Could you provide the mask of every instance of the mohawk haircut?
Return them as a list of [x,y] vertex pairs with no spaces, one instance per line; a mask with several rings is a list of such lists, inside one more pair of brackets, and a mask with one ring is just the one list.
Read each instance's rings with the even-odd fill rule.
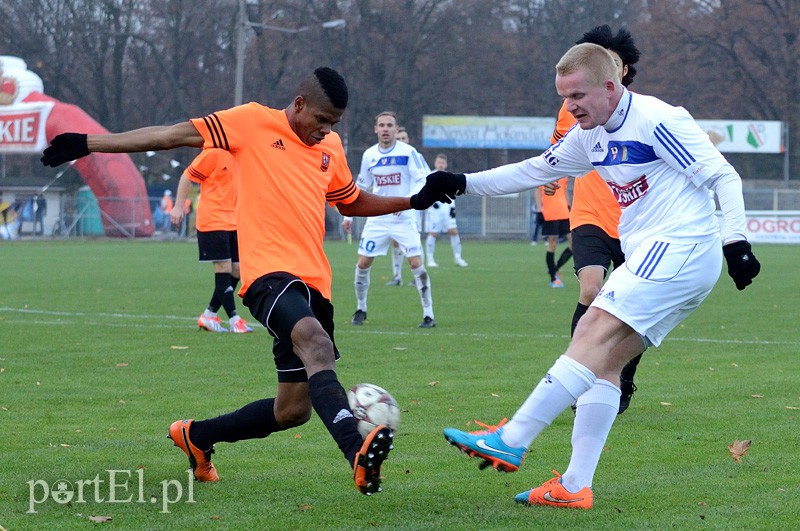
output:
[[628,71],[621,81],[622,84],[627,87],[632,83],[637,71],[633,65],[640,59],[641,53],[636,47],[633,39],[628,29],[622,28],[614,36],[609,26],[606,24],[594,28],[584,34],[580,40],[576,41],[576,44],[590,43],[599,45],[618,54],[624,65],[628,66]]
[[314,74],[322,89],[332,105],[338,109],[346,109],[349,97],[347,86],[343,77],[336,71],[328,67],[321,67],[314,70]]

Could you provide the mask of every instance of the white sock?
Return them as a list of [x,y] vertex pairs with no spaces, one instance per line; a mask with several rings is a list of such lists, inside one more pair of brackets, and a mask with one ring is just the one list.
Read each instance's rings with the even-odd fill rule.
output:
[[419,293],[423,310],[423,317],[427,316],[433,318],[434,318],[432,303],[432,297],[430,287],[430,278],[423,264],[419,267],[411,270],[414,276],[416,285]]
[[562,354],[507,424],[503,427],[502,440],[511,447],[528,447],[537,436],[560,414],[592,386],[596,379],[595,375],[583,365]]
[[395,279],[401,279],[403,258],[404,258],[402,250],[398,247],[393,247],[392,260],[392,268],[393,274]]
[[370,282],[370,268],[365,269],[361,269],[356,265],[355,272],[355,291],[357,302],[357,310],[367,311],[367,298]]
[[578,399],[572,434],[572,456],[568,467],[562,477],[562,483],[569,492],[576,492],[585,487],[591,487],[594,475],[606,440],[618,412],[621,393],[620,389],[609,381],[602,379],[597,379],[594,385]]
[[461,248],[460,235],[456,234],[454,235],[450,235],[450,241],[455,261],[461,260]]
[[434,255],[436,242],[436,238],[429,234],[426,239],[426,253],[428,262],[434,262]]
[[208,309],[205,309],[203,313],[203,317],[211,318],[217,316],[217,313],[212,311]]

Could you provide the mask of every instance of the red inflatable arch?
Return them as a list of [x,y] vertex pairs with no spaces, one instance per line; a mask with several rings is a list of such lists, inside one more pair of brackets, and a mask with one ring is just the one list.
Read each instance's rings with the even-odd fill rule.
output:
[[[127,154],[96,153],[75,161],[74,166],[97,198],[101,212],[104,231],[107,236],[127,237],[132,235],[138,237],[147,237],[152,236],[154,228],[144,179]],[[23,101],[27,102],[44,101],[52,101],[54,105],[45,125],[46,138],[49,143],[58,134],[71,131],[92,134],[110,133],[79,107],[71,104],[66,104],[38,92],[32,92]]]
[[[40,77],[28,69],[24,61],[17,57],[0,55],[0,119],[0,153],[38,153],[58,134],[71,131],[92,134],[110,133],[76,105],[63,103],[44,94],[43,84]],[[73,165],[98,199],[104,231],[107,236],[122,237],[148,237],[153,234],[154,228],[144,179],[127,154],[107,154],[97,153],[80,159]]]

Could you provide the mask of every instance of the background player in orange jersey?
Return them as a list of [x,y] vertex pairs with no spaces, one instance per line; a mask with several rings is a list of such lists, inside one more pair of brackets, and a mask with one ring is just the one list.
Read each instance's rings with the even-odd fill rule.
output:
[[[615,268],[619,267],[625,260],[620,244],[618,227],[621,213],[619,205],[610,188],[597,172],[595,171],[574,180],[573,199],[569,218],[572,235],[572,248],[575,271],[580,283],[580,294],[571,325],[571,336],[580,318],[584,315],[602,287],[604,279],[611,265]],[[615,36],[608,25],[601,25],[587,32],[575,44],[588,43],[598,44],[608,50],[618,67],[622,84],[627,87],[632,83],[636,70],[633,65],[640,59],[640,53],[627,29],[620,29]],[[621,394],[619,414],[626,410],[636,389],[634,378],[641,354],[626,365],[621,374]],[[555,144],[577,122],[562,104],[551,141]]]
[[[542,225],[542,235],[546,240],[546,264],[548,273],[550,277],[550,288],[563,288],[564,285],[559,272],[560,268],[567,263],[572,256],[572,240],[569,228],[569,222],[570,212],[566,186],[569,178],[565,177],[558,181],[559,185],[550,187],[548,193],[535,195],[536,200],[541,200],[541,204],[537,204],[537,209],[542,212],[544,221]],[[555,252],[560,238],[566,239],[567,247],[555,261]]]
[[201,152],[184,172],[179,182],[173,209],[169,214],[173,225],[179,225],[186,213],[187,197],[192,181],[200,185],[200,199],[196,221],[199,261],[212,263],[214,271],[214,290],[208,306],[198,320],[198,327],[213,332],[227,332],[216,312],[223,306],[229,318],[230,333],[247,333],[253,331],[237,313],[234,298],[234,293],[240,278],[240,268],[235,213],[238,184],[238,165],[230,152],[220,149],[206,149]]
[[274,338],[273,350],[278,376],[277,396],[251,402],[236,411],[203,421],[179,420],[170,425],[169,436],[187,455],[198,481],[218,481],[218,474],[210,459],[214,443],[259,438],[306,423],[314,409],[352,467],[356,488],[365,495],[380,491],[381,466],[393,446],[393,430],[380,425],[365,438],[360,435],[345,392],[335,373],[335,360],[340,356],[335,345],[330,266],[323,250],[325,202],[335,205],[344,216],[373,216],[414,208],[420,211],[430,206],[443,192],[435,185],[412,197],[380,197],[358,189],[352,179],[340,137],[331,129],[340,121],[348,101],[347,85],[339,73],[329,68],[318,68],[301,82],[291,103],[284,109],[273,109],[253,102],[170,126],[153,126],[117,134],[93,135],[66,132],[54,138],[41,159],[45,165],[54,166],[97,152],[134,152],[169,149],[184,146],[226,149],[240,165],[237,225],[241,263],[243,302]]

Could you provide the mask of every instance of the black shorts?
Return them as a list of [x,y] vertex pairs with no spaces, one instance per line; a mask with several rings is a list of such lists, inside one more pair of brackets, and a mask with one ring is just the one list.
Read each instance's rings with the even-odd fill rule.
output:
[[335,361],[341,357],[334,341],[334,306],[316,290],[308,286],[296,276],[285,272],[275,272],[260,277],[249,286],[243,298],[243,304],[247,306],[254,318],[267,328],[270,334],[274,337],[273,352],[279,382],[307,382],[307,376],[303,362],[294,352],[290,334],[297,322],[306,317],[313,317],[318,320],[333,343]]
[[570,232],[568,219],[564,220],[544,221],[541,226],[541,236],[556,236],[560,237],[565,236]]
[[231,260],[234,264],[239,262],[238,243],[237,231],[223,231],[197,231],[197,238],[199,253],[199,261],[204,262],[215,262]]
[[572,247],[574,267],[576,274],[583,268],[591,266],[601,266],[608,271],[612,263],[615,269],[624,263],[625,258],[621,248],[620,240],[613,238],[598,226],[592,225],[582,225],[575,228],[572,232]]

